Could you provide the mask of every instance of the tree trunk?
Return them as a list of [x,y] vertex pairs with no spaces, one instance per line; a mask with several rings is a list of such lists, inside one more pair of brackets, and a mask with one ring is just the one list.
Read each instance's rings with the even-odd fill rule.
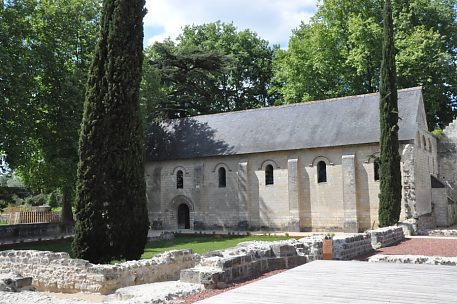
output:
[[72,192],[67,189],[63,189],[62,192],[62,203],[61,218],[61,222],[66,223],[73,223],[74,221],[72,207],[72,197],[71,193]]

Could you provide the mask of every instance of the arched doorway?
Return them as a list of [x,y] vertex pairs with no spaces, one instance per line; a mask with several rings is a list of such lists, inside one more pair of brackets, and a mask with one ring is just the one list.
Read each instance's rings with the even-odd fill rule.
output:
[[183,203],[178,206],[178,229],[190,229],[190,211],[188,205]]

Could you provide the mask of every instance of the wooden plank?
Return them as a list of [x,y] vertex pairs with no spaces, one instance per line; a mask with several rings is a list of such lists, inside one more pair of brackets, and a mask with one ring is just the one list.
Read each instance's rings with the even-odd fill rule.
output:
[[455,292],[457,285],[457,267],[453,266],[418,265],[405,264],[373,263],[354,261],[316,261],[295,268],[276,275],[241,287],[199,302],[203,304],[234,303],[262,303],[266,304],[275,303],[329,303],[399,303],[410,304],[456,303]]

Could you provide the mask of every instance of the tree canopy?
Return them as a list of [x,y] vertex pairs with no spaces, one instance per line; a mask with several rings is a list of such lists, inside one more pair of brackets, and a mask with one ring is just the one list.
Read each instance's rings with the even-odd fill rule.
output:
[[91,56],[95,47],[100,4],[98,0],[58,0],[54,1],[24,0],[3,1],[0,10],[0,80],[0,100],[1,105],[0,110],[0,150],[5,150],[8,156],[7,160],[29,187],[36,191],[50,192],[58,188],[62,190],[67,202],[72,198],[76,174],[78,129],[80,124],[84,94],[84,88]]
[[[382,0],[327,0],[322,3],[308,24],[302,23],[293,33],[287,50],[278,50],[274,61],[275,87],[283,96],[283,102],[289,103],[374,92],[379,90],[382,36]],[[453,108],[457,105],[457,15],[455,0],[399,0],[393,2],[394,25],[396,29],[395,40],[397,51],[396,61],[398,76],[398,87],[403,88],[423,85],[425,105],[430,128],[447,125],[455,117]]]
[[[143,92],[152,87],[158,92],[163,92],[155,95],[149,91],[154,100],[143,100],[143,103],[160,103],[152,108],[159,108],[166,104],[165,109],[176,109],[167,113],[166,117],[175,117],[240,110],[270,105],[274,104],[274,94],[269,93],[272,75],[273,48],[269,46],[268,42],[249,30],[238,31],[234,25],[218,22],[194,26],[185,26],[176,43],[170,41],[155,44],[146,51],[147,62],[152,63],[154,68],[145,69],[143,81]],[[161,86],[150,85],[158,82]],[[148,98],[142,93],[143,98]]]

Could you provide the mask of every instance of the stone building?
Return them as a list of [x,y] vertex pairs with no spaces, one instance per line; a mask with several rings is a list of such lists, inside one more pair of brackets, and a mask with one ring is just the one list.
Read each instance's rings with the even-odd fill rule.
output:
[[[179,119],[152,126],[147,141],[146,177],[149,217],[154,229],[232,230],[269,229],[295,231],[313,231],[326,230],[356,232],[378,226],[379,173],[376,158],[379,152],[379,94],[370,94],[320,101]],[[446,185],[440,180],[436,138],[428,131],[422,96],[421,88],[399,90],[399,133],[403,189],[402,218],[432,218],[432,178],[439,187]],[[444,205],[449,205],[445,186],[434,195]]]

